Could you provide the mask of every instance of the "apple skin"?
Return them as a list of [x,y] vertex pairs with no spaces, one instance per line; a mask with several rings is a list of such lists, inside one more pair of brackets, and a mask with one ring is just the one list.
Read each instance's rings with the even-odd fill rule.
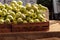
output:
[[26,4],[26,9],[29,10],[31,9],[32,5],[29,3]]
[[37,11],[38,9],[38,7],[34,5],[33,4],[31,8],[35,10],[33,11]]
[[11,24],[11,22],[9,18],[8,18],[6,19],[5,20],[6,25],[7,24]]
[[25,19],[23,22],[24,23],[28,23]]
[[2,15],[0,16],[6,16],[8,14],[6,12],[2,12]]
[[22,5],[24,3],[21,1],[16,2],[20,5]]
[[17,21],[18,23],[22,23],[23,21],[23,19],[22,18],[18,18]]
[[10,10],[7,12],[9,12],[11,16],[15,17],[15,12],[14,12]]
[[13,9],[10,5],[6,4],[5,3],[5,8],[8,10],[12,10]]
[[31,19],[30,18],[29,23],[34,23],[34,21],[35,20]]
[[2,10],[3,12],[7,12],[7,9],[3,8]]
[[32,9],[30,9],[30,12],[34,13],[34,10]]
[[17,17],[15,18],[19,18],[21,14],[21,12],[17,12],[15,16]]
[[48,8],[40,4],[38,6],[39,10],[47,10]]
[[9,4],[13,4],[16,5],[17,3],[17,1],[13,1]]
[[35,19],[34,22],[40,22],[40,20],[39,19]]
[[20,16],[22,19],[26,19],[26,15],[25,14],[21,14]]
[[7,15],[7,17],[8,19],[13,20],[13,16],[9,15]]
[[2,10],[0,10],[0,15],[2,15]]
[[0,24],[4,24],[4,20],[2,19],[0,19]]
[[0,1],[0,9],[5,8],[5,4],[4,6]]

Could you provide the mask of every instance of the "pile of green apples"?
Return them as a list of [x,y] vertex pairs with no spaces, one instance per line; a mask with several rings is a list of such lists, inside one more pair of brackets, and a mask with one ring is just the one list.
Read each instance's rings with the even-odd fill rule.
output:
[[47,16],[43,13],[47,10],[47,7],[43,6],[40,4],[32,4],[28,3],[24,6],[23,7],[23,2],[21,1],[13,1],[9,4],[4,4],[0,3],[0,24],[4,24],[4,23],[8,24],[12,23],[16,24],[21,23],[29,23],[42,22],[46,22],[45,16]]

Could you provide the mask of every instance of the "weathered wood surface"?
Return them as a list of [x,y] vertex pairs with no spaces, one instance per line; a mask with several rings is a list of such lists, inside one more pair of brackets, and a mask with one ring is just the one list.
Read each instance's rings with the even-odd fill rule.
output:
[[15,33],[0,33],[0,40],[60,40],[60,21],[50,21],[50,27],[49,31],[43,32],[27,32]]

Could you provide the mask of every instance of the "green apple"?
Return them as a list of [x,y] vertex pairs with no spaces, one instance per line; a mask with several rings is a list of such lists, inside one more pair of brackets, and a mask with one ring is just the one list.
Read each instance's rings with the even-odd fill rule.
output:
[[10,7],[15,7],[15,5],[13,4],[9,4],[12,6]]
[[10,3],[16,5],[17,3],[17,1],[13,1]]
[[38,7],[34,5],[32,5],[32,9],[34,9],[34,11],[38,10]]
[[0,10],[0,15],[2,15],[2,10]]
[[4,21],[4,17],[0,17],[0,19],[3,19]]
[[5,14],[10,15],[10,13],[8,12]]
[[29,10],[30,10],[32,5],[29,3],[26,4],[26,9]]
[[45,17],[43,17],[40,13],[37,18],[42,21],[45,21],[46,20]]
[[36,14],[41,14],[41,12],[42,11],[38,10],[37,9]]
[[28,23],[34,23],[34,20],[32,19],[28,21],[30,22]]
[[42,16],[45,17],[47,16],[43,13]]
[[31,17],[33,14],[29,11],[27,11],[27,16]]
[[8,24],[12,23],[11,22],[9,18],[7,18],[6,20],[5,18],[5,23]]
[[9,15],[7,15],[7,19],[8,18],[11,20],[13,20],[13,16]]
[[21,12],[17,12],[19,13],[16,13],[16,18],[19,18],[21,14]]
[[14,17],[15,17],[15,13],[13,11],[10,10],[8,11],[10,14],[11,15]]
[[32,19],[31,17],[27,17],[26,20],[28,21]]
[[17,21],[18,23],[22,23],[23,21],[23,19],[22,18],[18,18]]
[[13,24],[17,24],[17,21],[13,21]]
[[40,20],[39,19],[35,19],[34,22],[40,22]]
[[43,10],[47,10],[48,8],[40,4],[39,5],[39,9],[41,10],[42,9]]
[[2,15],[0,16],[6,16],[8,14],[6,12],[2,12]]
[[2,10],[3,12],[7,12],[7,9],[3,8]]
[[40,14],[38,14],[38,18],[41,19],[45,18]]
[[25,19],[23,22],[24,23],[28,23]]
[[22,5],[24,3],[21,1],[16,2],[20,5]]
[[40,6],[37,4],[32,4],[35,5],[36,7]]
[[13,9],[12,9],[15,13],[20,11],[19,10],[18,8],[17,10],[17,7],[13,7]]
[[26,7],[22,6],[20,10],[23,14],[26,10]]
[[26,18],[25,14],[21,14],[20,16],[22,19],[26,19]]
[[0,24],[4,24],[4,20],[2,19],[0,19]]
[[10,5],[6,4],[5,5],[6,9],[8,10],[12,10],[13,9]]
[[32,16],[30,16],[34,19],[38,17],[37,16],[34,12]]
[[30,12],[34,13],[34,11],[35,10],[31,9]]
[[1,2],[0,4],[0,9],[5,8],[5,4],[4,6]]

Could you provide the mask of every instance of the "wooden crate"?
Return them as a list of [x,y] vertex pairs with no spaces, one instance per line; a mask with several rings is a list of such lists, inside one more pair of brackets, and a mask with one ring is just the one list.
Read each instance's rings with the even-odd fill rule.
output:
[[26,23],[16,24],[12,24],[12,32],[24,32],[37,31],[47,31],[49,28],[49,22],[41,22],[37,23]]
[[9,24],[0,24],[0,33],[4,33],[11,32],[11,25]]

